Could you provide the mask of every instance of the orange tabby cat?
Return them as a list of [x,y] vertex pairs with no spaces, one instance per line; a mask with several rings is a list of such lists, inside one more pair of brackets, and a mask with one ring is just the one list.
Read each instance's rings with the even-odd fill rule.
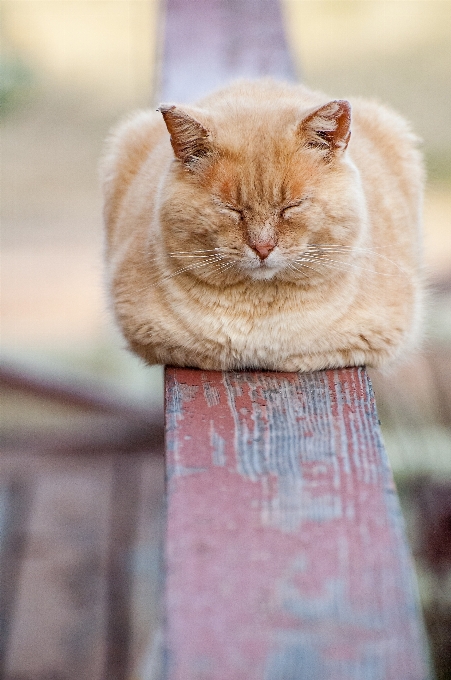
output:
[[331,99],[304,87],[265,81],[235,83],[205,98],[195,106],[161,106],[158,112],[139,112],[113,134],[104,166],[104,179],[108,274],[116,316],[131,349],[149,362],[214,369],[254,368],[293,371],[366,364],[378,367],[415,344],[418,335],[421,295],[420,216],[423,170],[415,139],[403,118],[375,103],[358,100],[352,102]]

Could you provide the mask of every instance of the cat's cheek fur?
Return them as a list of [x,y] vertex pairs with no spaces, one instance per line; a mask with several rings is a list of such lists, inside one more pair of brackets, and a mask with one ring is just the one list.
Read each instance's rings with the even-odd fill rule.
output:
[[[327,163],[311,149],[304,153],[294,146],[290,135],[303,111],[326,104],[327,97],[301,87],[263,81],[230,86],[199,103],[202,126],[215,125],[207,142],[218,146],[217,157],[189,170],[176,160],[160,113],[141,113],[121,127],[112,138],[104,167],[108,273],[116,317],[130,348],[148,362],[192,366],[207,369],[312,370],[367,363],[378,368],[403,356],[418,343],[421,316],[422,284],[419,241],[422,170],[414,139],[403,119],[377,104],[358,101],[352,103],[352,134],[348,149]],[[295,218],[274,223],[279,242],[263,265],[247,243],[249,230],[257,240],[266,222],[289,200],[311,194],[311,201]],[[323,245],[328,259],[310,261],[316,256],[305,256],[304,268],[297,271],[288,267],[312,243]],[[237,202],[245,211],[243,220],[228,220],[212,200],[219,196],[225,202]],[[227,261],[213,257],[219,250]]]

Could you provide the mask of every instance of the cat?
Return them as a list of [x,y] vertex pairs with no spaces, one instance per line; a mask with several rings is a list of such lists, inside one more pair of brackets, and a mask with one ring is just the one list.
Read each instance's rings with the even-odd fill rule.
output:
[[234,82],[193,105],[161,105],[157,111],[139,111],[112,133],[103,165],[105,207],[107,275],[116,317],[130,348],[150,364],[166,364],[214,370],[256,369],[295,372],[360,365],[382,367],[417,345],[420,334],[422,297],[421,218],[423,165],[416,138],[402,117],[377,103],[358,99],[350,101],[333,99],[305,87],[268,80]]

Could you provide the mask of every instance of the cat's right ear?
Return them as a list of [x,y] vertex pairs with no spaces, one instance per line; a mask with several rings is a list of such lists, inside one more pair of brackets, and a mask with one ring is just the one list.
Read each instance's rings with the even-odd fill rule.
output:
[[194,169],[199,161],[212,153],[212,148],[209,141],[210,133],[200,122],[193,117],[185,110],[173,105],[161,105],[158,110],[162,113],[166,126],[170,135],[170,140],[175,156],[181,161],[190,169]]

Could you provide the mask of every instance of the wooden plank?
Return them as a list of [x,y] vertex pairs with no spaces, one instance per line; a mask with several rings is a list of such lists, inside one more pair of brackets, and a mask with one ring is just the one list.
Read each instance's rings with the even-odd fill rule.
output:
[[106,651],[106,585],[112,473],[111,458],[74,458],[51,456],[34,456],[22,451],[22,460],[13,454],[2,461],[2,471],[10,469],[32,489],[32,495],[26,540],[12,615],[5,662],[5,678],[31,680],[50,678],[69,680],[103,680]]
[[113,462],[113,474],[108,567],[108,596],[107,647],[105,673],[105,678],[109,680],[125,680],[128,676],[131,665],[132,623],[133,552],[139,509],[139,485],[141,470],[141,461],[122,456],[116,456]]
[[422,680],[429,676],[413,572],[392,477],[382,443],[373,394],[366,371],[362,367],[306,374],[237,372],[225,373],[169,368],[166,373],[166,410],[168,501],[167,554],[167,677],[173,680],[277,680],[301,678],[307,680]]
[[148,666],[146,647],[151,648],[153,638],[159,634],[163,519],[164,465],[163,457],[154,457],[145,450],[134,454],[72,457],[3,450],[0,462],[0,662],[0,679],[5,680],[110,680],[142,677],[140,671]]
[[123,395],[118,393],[109,385],[92,380],[90,386],[85,380],[69,378],[64,379],[60,376],[54,375],[50,377],[38,372],[32,372],[27,368],[9,363],[4,363],[0,367],[0,388],[17,390],[44,400],[54,401],[62,405],[87,411],[110,414],[121,418],[125,418],[140,425],[149,427],[149,421],[157,426],[160,421],[160,412],[153,406],[150,410],[128,404]]
[[0,678],[5,678],[6,670],[6,659],[18,588],[20,580],[21,563],[26,549],[27,525],[30,507],[30,485],[20,475],[2,475],[0,489]]
[[139,494],[140,498],[138,520],[135,531],[136,540],[133,556],[133,575],[131,617],[132,639],[130,654],[132,665],[131,679],[142,678],[153,680],[160,678],[156,667],[159,662],[158,653],[161,640],[161,612],[163,584],[163,543],[165,519],[164,502],[164,458],[147,457],[141,462]]
[[[19,401],[26,399],[30,408],[44,411],[56,404],[56,411],[52,427],[44,427],[45,417],[38,427],[32,427],[26,419],[24,423],[25,427],[12,426],[3,428],[2,438],[9,447],[44,453],[49,450],[60,453],[83,455],[146,450],[159,456],[163,450],[163,414],[160,405],[143,408],[130,402],[109,385],[93,381],[88,386],[81,380],[64,379],[60,376],[49,377],[29,370],[19,365],[7,364],[0,367],[0,387],[7,401],[16,399],[16,409],[24,410],[27,406]],[[63,416],[67,416],[65,426],[61,425]],[[59,427],[54,426],[59,417]]]
[[285,80],[295,80],[295,71],[286,41],[280,4],[273,0],[195,0],[191,2],[184,0],[167,0],[164,28],[163,66],[160,85],[158,89],[161,101],[189,102],[197,99],[233,79],[245,77],[252,78],[267,76]]

